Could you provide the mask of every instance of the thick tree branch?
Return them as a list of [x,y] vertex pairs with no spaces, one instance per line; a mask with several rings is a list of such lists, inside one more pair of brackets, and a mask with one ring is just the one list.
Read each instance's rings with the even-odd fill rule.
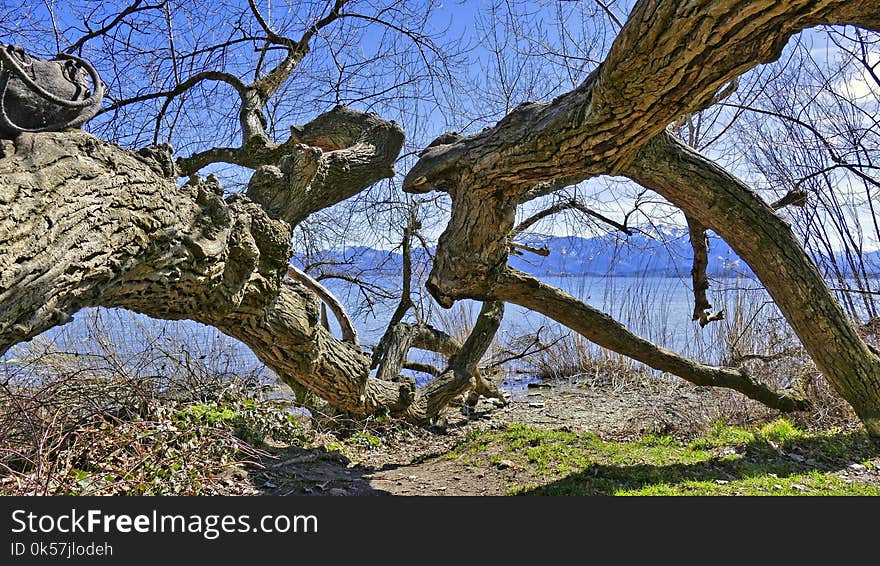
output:
[[807,194],[805,191],[798,189],[793,189],[789,191],[782,197],[770,205],[773,210],[778,210],[788,206],[803,207],[807,204]]
[[790,37],[804,29],[823,24],[853,24],[878,30],[878,18],[875,0],[790,0],[782,3],[769,0],[640,0],[634,7],[605,60],[578,88],[548,103],[523,103],[491,129],[427,151],[406,176],[403,189],[410,192],[444,191],[455,195],[461,188],[495,190],[496,186],[520,198],[540,184],[564,178],[567,184],[598,174],[617,173],[640,145],[661,132],[678,117],[700,108],[728,83],[756,65],[775,60]]
[[411,329],[413,336],[413,347],[424,350],[438,353],[450,358],[456,355],[461,350],[462,344],[447,333],[426,324],[417,324],[411,325]]
[[[446,333],[426,324],[399,323],[391,327],[386,334],[386,352],[376,377],[390,381],[401,381],[399,374],[401,367],[445,377],[434,385],[428,384],[415,392],[415,399],[423,399],[414,405],[416,409],[414,415],[420,415],[422,410],[430,413],[427,418],[433,418],[438,410],[464,390],[472,391],[477,400],[480,395],[505,401],[503,395],[496,384],[488,377],[485,369],[478,366],[480,360],[488,349],[497,331],[496,322],[500,325],[500,318],[503,314],[503,303],[484,304],[475,325],[464,344],[460,343]],[[448,368],[442,371],[429,365],[411,362],[406,359],[411,347],[441,354],[448,358]]]
[[657,192],[721,236],[758,276],[813,359],[838,390],[854,407],[871,434],[880,437],[880,406],[867,400],[880,396],[880,359],[862,339],[786,222],[762,199],[741,181],[707,158],[683,144],[665,132],[650,141],[637,154],[625,174],[644,186]]
[[442,370],[433,365],[425,363],[420,362],[406,361],[403,366],[405,370],[406,369],[434,376],[436,377],[442,374]]
[[773,390],[737,369],[708,366],[676,354],[632,333],[610,316],[560,290],[513,269],[508,268],[500,277],[494,292],[498,299],[520,305],[545,315],[576,331],[596,344],[634,359],[658,370],[665,371],[698,385],[731,388],[770,407],[787,411],[803,410],[809,406],[803,399]]
[[316,119],[321,123],[334,123],[343,131],[353,134],[340,140],[346,144],[337,148],[335,141],[326,152],[318,147],[299,144],[293,145],[290,152],[274,164],[258,168],[250,181],[247,193],[249,197],[263,206],[270,215],[296,225],[311,213],[343,200],[381,179],[394,176],[393,164],[403,144],[404,132],[396,123],[383,120],[374,114],[365,114],[340,106]]
[[304,272],[292,265],[288,267],[287,275],[314,292],[333,313],[339,325],[342,336],[342,340],[355,346],[359,345],[357,332],[353,322],[342,303],[324,286]]
[[551,252],[548,247],[537,248],[533,247],[520,243],[510,241],[510,253],[517,255],[523,255],[523,252],[519,250],[521,250],[529,252],[540,256],[545,257],[549,256]]
[[[351,165],[357,166],[359,172],[374,165],[388,176],[393,175],[393,160],[399,152],[399,147],[394,151],[396,145],[402,146],[403,130],[393,121],[385,121],[370,113],[364,113],[338,105],[332,110],[320,115],[304,126],[291,126],[291,136],[284,143],[276,144],[269,141],[262,131],[262,126],[252,125],[260,131],[245,137],[245,143],[240,147],[216,147],[176,160],[181,176],[189,176],[211,163],[224,162],[255,169],[265,166],[274,168],[266,172],[271,176],[276,174],[283,158],[290,156],[288,167],[300,167],[313,177],[319,177],[320,183],[328,185],[335,182],[339,176],[339,169]],[[243,99],[252,96],[252,89],[244,87]],[[318,162],[323,159],[327,170],[321,170]],[[294,177],[312,181],[303,174],[299,174]],[[337,168],[329,168],[334,162]]]
[[433,417],[452,398],[474,384],[463,377],[488,336],[483,315],[476,329],[479,336],[453,352],[453,343],[431,328],[421,328],[411,334],[413,344],[436,347],[462,359],[454,380],[447,376],[417,392],[407,380],[389,381],[369,377],[371,359],[353,344],[335,339],[321,323],[317,297],[309,288],[287,279],[291,226],[268,216],[261,206],[241,194],[225,198],[216,178],[193,179],[182,188],[141,155],[120,149],[80,131],[19,136],[15,144],[3,140],[0,166],[0,230],[4,252],[0,257],[0,352],[51,327],[68,321],[81,308],[89,306],[121,307],[162,319],[189,319],[213,326],[244,343],[283,380],[295,385],[302,385],[338,408],[361,415],[387,410],[418,421]]
[[[402,323],[398,323],[388,327],[382,339],[382,356],[378,363],[377,379],[389,381],[398,381],[412,345],[413,337],[410,325]],[[371,365],[377,363],[375,356]],[[413,393],[416,385],[412,383]]]
[[479,376],[478,363],[488,350],[503,319],[504,303],[491,301],[484,302],[474,327],[459,351],[453,357],[447,370],[440,376],[430,381],[418,390],[415,401],[407,413],[416,419],[423,421],[435,416],[457,396],[470,389],[476,389],[479,393],[489,397],[504,399],[493,382]]

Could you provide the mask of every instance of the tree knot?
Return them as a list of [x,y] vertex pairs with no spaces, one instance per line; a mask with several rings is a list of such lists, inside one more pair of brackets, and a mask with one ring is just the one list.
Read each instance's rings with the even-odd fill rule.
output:
[[178,170],[173,155],[174,149],[169,143],[162,143],[161,144],[148,146],[140,149],[136,151],[135,156],[158,174],[166,178],[176,178],[178,175]]

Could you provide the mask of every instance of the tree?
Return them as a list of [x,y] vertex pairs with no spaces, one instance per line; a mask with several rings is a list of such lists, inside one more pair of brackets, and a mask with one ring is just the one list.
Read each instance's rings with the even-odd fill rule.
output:
[[[167,89],[134,81],[122,71],[111,86],[136,89],[103,110],[123,115],[132,104],[157,100],[153,143],[168,138],[177,120],[211,119],[214,104],[206,103],[190,116],[175,106],[183,98],[217,97],[218,90],[199,91],[205,82],[229,87],[239,101],[223,106],[224,117],[237,118],[239,146],[213,147],[176,158],[166,143],[131,152],[80,131],[24,133],[3,142],[2,184],[11,200],[2,214],[4,271],[1,351],[60,323],[85,306],[121,307],[162,319],[189,319],[211,325],[247,344],[268,367],[294,386],[303,385],[339,409],[362,415],[386,410],[420,422],[432,418],[453,398],[468,389],[500,397],[494,385],[481,377],[477,364],[492,340],[504,309],[499,303],[487,302],[468,340],[462,344],[430,326],[405,322],[396,314],[379,349],[371,356],[362,351],[350,327],[338,341],[321,322],[317,296],[334,303],[320,284],[289,266],[292,231],[309,215],[333,205],[394,174],[394,164],[405,140],[401,126],[372,114],[338,106],[301,126],[291,126],[282,144],[270,140],[268,113],[278,114],[277,100],[310,49],[310,43],[336,21],[364,21],[390,30],[412,43],[425,62],[436,49],[429,37],[402,28],[395,20],[413,17],[400,2],[378,7],[375,15],[349,10],[351,3],[338,0],[321,13],[322,2],[303,8],[312,21],[296,41],[274,31],[253,1],[238,18],[249,17],[256,31],[235,28],[227,40],[183,52],[174,47],[170,9],[184,9],[165,1],[151,5],[136,1],[114,15],[89,14],[98,24],[85,23],[88,32],[65,50],[78,52],[90,39],[101,38],[133,59],[146,48],[131,33],[129,17],[143,15],[142,26],[166,27],[167,52],[147,59],[155,66],[170,65]],[[448,367],[423,389],[399,375],[410,347],[437,351],[449,358]],[[244,193],[225,196],[217,176],[200,177],[198,171],[218,163],[228,163],[251,170]],[[257,56],[252,68],[226,62],[224,70],[211,69],[235,43],[254,44]],[[194,72],[186,79],[177,75],[185,60]],[[31,231],[20,213],[42,225]],[[363,67],[364,62],[339,61],[333,52],[334,63]],[[386,58],[394,43],[376,46]],[[403,85],[419,80],[410,74],[397,80]],[[132,142],[141,140],[146,129],[134,130]],[[111,121],[105,129],[123,140]],[[411,306],[408,295],[401,297],[404,312]],[[407,242],[416,235],[412,226],[405,231]],[[60,254],[48,264],[43,253]],[[189,178],[180,188],[176,178]],[[246,82],[243,72],[256,77]],[[369,374],[378,365],[377,378]]]
[[[705,228],[717,232],[752,267],[828,380],[853,407],[871,436],[880,438],[880,354],[860,336],[786,222],[746,184],[666,131],[669,125],[714,103],[728,83],[752,67],[775,59],[791,36],[806,28],[828,24],[880,30],[880,16],[872,0],[703,0],[695,4],[674,0],[637,1],[604,59],[579,86],[547,103],[521,103],[493,127],[471,136],[445,135],[428,146],[404,179],[403,190],[411,194],[446,193],[452,198],[451,215],[438,245],[426,288],[442,307],[468,297],[484,302],[480,316],[464,344],[454,344],[434,329],[393,318],[377,353],[369,357],[351,340],[337,340],[320,324],[315,289],[286,278],[292,230],[306,218],[389,176],[405,138],[400,126],[377,116],[338,106],[275,142],[266,130],[273,105],[309,51],[310,42],[343,20],[368,21],[403,34],[423,50],[433,44],[392,20],[404,4],[376,7],[371,14],[350,11],[349,3],[338,0],[311,21],[297,41],[274,30],[252,1],[248,15],[257,31],[237,33],[208,52],[218,56],[239,42],[262,46],[259,52],[278,56],[267,66],[262,56],[248,74],[202,69],[186,78],[176,76],[170,88],[141,96],[163,101],[156,118],[156,143],[177,98],[209,81],[228,86],[237,96],[239,145],[215,146],[174,158],[166,145],[131,152],[82,132],[24,133],[3,144],[0,160],[0,240],[0,351],[65,321],[82,306],[122,307],[166,319],[188,318],[209,324],[243,341],[284,380],[299,383],[341,409],[362,415],[384,409],[419,421],[431,418],[457,394],[472,388],[492,390],[477,368],[497,329],[505,301],[518,304],[551,317],[600,345],[698,384],[732,388],[776,408],[793,411],[806,405],[797,395],[767,387],[740,368],[712,367],[677,355],[635,335],[604,313],[506,265],[518,206],[591,177],[606,174],[625,176],[664,197],[692,219],[696,256]],[[439,350],[449,357],[448,367],[421,389],[398,376],[410,346]],[[252,169],[245,192],[225,197],[216,177],[201,178],[195,173],[220,161]],[[125,18],[121,16],[86,34],[109,34]],[[171,46],[169,60],[177,70],[182,60]],[[163,9],[134,2],[127,10]],[[203,118],[177,110],[178,120]],[[417,227],[412,223],[404,233],[405,243]],[[190,178],[181,188],[174,182],[178,176]]]
[[876,281],[870,276],[876,269],[868,252],[872,243],[880,238],[880,227],[875,211],[874,194],[880,184],[875,161],[880,145],[876,108],[880,97],[880,78],[874,71],[875,61],[871,61],[877,38],[858,28],[828,29],[827,42],[843,55],[831,58],[813,54],[803,40],[797,43],[790,56],[776,64],[770,80],[763,87],[769,96],[735,96],[722,105],[744,116],[736,129],[737,142],[752,149],[746,153],[749,162],[760,172],[765,184],[781,199],[799,199],[798,205],[789,216],[795,230],[813,260],[832,285],[848,315],[858,323],[868,323],[878,316]]
[[880,15],[868,2],[777,3],[710,1],[696,5],[658,0],[637,2],[605,60],[581,86],[547,104],[522,104],[491,130],[430,151],[408,172],[403,189],[414,192],[442,190],[453,196],[452,217],[440,243],[427,288],[445,306],[462,297],[488,298],[516,303],[550,316],[600,345],[702,385],[725,385],[780,408],[797,408],[798,400],[762,387],[740,369],[706,367],[659,348],[634,335],[599,311],[506,266],[505,237],[512,228],[516,205],[567,184],[601,174],[623,175],[653,190],[725,239],[761,280],[821,370],[837,390],[852,405],[872,436],[880,436],[880,362],[877,351],[861,338],[785,221],[743,182],[666,132],[666,127],[681,116],[704,108],[728,82],[757,64],[774,60],[792,34],[819,24],[852,24],[877,31]]

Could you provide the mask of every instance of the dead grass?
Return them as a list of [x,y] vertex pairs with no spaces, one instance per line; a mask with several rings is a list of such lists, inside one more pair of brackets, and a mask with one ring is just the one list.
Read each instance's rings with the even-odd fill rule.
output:
[[224,479],[247,463],[262,458],[261,443],[273,437],[294,438],[303,430],[281,410],[251,399],[261,388],[253,373],[240,377],[215,371],[223,356],[195,356],[174,333],[144,336],[140,349],[111,339],[97,314],[85,336],[76,337],[88,346],[76,345],[70,337],[34,341],[16,349],[14,360],[5,359],[0,390],[0,493],[11,495],[208,494],[238,492],[243,486]]

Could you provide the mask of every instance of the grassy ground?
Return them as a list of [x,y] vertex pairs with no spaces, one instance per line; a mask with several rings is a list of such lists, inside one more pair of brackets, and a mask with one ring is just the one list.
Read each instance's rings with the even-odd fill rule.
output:
[[[37,414],[31,414],[32,420],[19,423],[21,431],[0,443],[0,495],[202,495],[255,494],[259,492],[247,480],[246,465],[265,457],[266,441],[301,444],[311,437],[303,425],[279,409],[238,394],[228,394],[214,400],[181,402],[151,400],[134,412],[118,415],[101,411],[81,417],[68,413],[50,413],[39,423]],[[27,424],[36,427],[43,440],[29,441]]]
[[[0,439],[0,494],[13,495],[416,495],[880,495],[880,449],[857,427],[827,430],[803,429],[778,416],[749,425],[731,426],[718,419],[706,420],[714,393],[687,385],[637,384],[626,387],[550,387],[501,409],[490,405],[467,416],[451,409],[448,429],[431,431],[385,417],[356,421],[332,418],[326,424],[294,417],[272,403],[249,396],[249,391],[229,388],[207,400],[160,400],[147,396],[111,409],[94,409],[82,392],[96,393],[98,382],[64,383],[71,396],[53,392],[54,405],[39,397],[15,397]],[[100,398],[120,399],[103,391]]]
[[532,481],[509,486],[508,493],[523,495],[812,495],[880,495],[880,450],[864,434],[857,432],[804,433],[786,420],[780,419],[756,429],[750,430],[715,423],[707,434],[689,442],[675,440],[671,437],[649,434],[630,442],[605,441],[592,434],[550,430],[514,424],[502,430],[472,433],[447,456],[465,465],[516,468],[532,477]]

